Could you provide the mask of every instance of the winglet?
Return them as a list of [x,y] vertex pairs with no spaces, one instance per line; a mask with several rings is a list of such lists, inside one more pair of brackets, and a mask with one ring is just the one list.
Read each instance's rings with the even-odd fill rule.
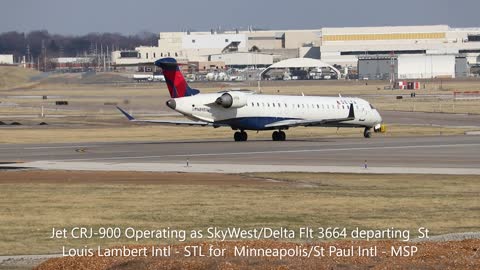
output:
[[135,120],[135,118],[131,115],[127,113],[127,112],[120,108],[121,107],[116,106],[117,109],[130,121]]
[[354,108],[354,106],[352,102],[350,105],[348,117],[346,118],[351,119],[353,119],[351,120],[355,119]]

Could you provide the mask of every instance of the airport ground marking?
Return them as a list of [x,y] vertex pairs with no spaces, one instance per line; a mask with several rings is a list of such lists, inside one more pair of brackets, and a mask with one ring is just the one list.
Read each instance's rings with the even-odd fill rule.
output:
[[167,157],[190,157],[213,156],[255,155],[268,154],[298,153],[330,152],[335,151],[351,151],[366,150],[389,149],[405,149],[424,148],[447,147],[463,147],[480,146],[480,143],[474,143],[472,144],[454,144],[432,145],[416,145],[394,146],[361,147],[355,148],[339,148],[317,149],[288,150],[266,151],[235,152],[229,153],[209,153],[187,154],[169,154],[165,155],[143,156],[110,157],[98,158],[67,159],[65,160],[50,160],[53,161],[57,161],[61,162],[70,161],[85,161],[108,160],[115,160],[138,159],[158,158]]

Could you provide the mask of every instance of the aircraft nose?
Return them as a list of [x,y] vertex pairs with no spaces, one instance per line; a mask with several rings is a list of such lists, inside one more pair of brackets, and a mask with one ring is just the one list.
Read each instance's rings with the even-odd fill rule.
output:
[[176,103],[174,99],[171,99],[167,101],[166,104],[168,107],[174,110],[175,110],[176,106]]
[[377,111],[376,110],[377,118],[379,123],[383,122],[383,120],[379,112]]

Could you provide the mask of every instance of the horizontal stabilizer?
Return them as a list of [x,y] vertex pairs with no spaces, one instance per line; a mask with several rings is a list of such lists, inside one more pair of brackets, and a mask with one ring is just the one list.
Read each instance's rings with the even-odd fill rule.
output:
[[165,125],[177,125],[198,126],[210,126],[217,127],[224,126],[224,125],[211,122],[201,121],[195,121],[163,120],[138,120],[124,110],[117,106],[116,108],[130,121],[134,122],[145,123],[149,123]]
[[130,121],[135,120],[135,118],[131,115],[119,107],[117,106],[115,107]]

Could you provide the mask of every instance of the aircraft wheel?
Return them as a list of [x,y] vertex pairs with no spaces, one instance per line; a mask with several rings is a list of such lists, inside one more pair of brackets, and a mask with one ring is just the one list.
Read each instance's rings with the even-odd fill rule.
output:
[[243,131],[239,134],[241,134],[241,141],[247,141],[248,138],[248,134],[244,131]]
[[234,133],[234,140],[237,141],[242,141],[242,136],[241,132],[238,132],[238,131]]
[[286,140],[286,136],[285,132],[281,131],[279,131],[278,135],[279,133],[279,140],[281,141],[285,141]]
[[280,133],[278,131],[274,131],[272,134],[272,140],[275,141],[279,141],[280,139]]

